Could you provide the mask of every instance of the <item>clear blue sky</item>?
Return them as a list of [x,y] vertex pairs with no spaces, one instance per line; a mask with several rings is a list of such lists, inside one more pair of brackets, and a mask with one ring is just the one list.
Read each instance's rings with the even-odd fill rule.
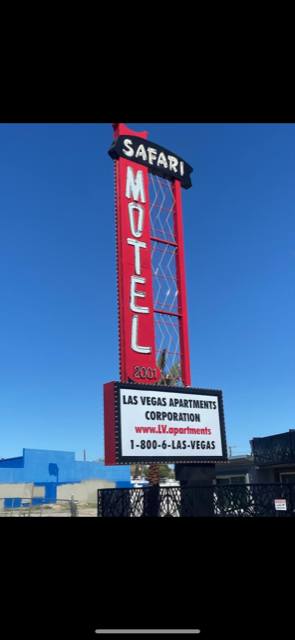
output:
[[[103,456],[103,383],[118,379],[118,357],[113,162],[106,153],[113,139],[111,123],[93,124],[0,124],[0,203],[1,207],[0,276],[1,313],[0,320],[0,457],[21,456],[23,447],[71,451],[81,460],[85,448],[88,460]],[[295,427],[295,215],[295,124],[174,124],[124,123],[133,130],[149,132],[149,138],[183,157],[194,168],[192,190],[182,191],[183,203],[192,380],[193,386],[223,389],[228,444],[237,447],[232,454],[248,452],[250,438],[283,432]]]

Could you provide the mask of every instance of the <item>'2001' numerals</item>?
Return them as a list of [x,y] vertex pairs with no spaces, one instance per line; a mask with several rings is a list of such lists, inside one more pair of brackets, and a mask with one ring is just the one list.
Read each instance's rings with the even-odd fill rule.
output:
[[145,379],[147,378],[151,380],[156,380],[157,378],[157,374],[156,369],[153,369],[149,367],[143,367],[135,366],[133,367],[134,371],[134,378],[138,378]]

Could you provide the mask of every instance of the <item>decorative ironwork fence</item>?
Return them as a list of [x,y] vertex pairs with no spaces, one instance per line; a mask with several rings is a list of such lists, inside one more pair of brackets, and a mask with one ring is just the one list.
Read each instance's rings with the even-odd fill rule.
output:
[[[287,483],[239,485],[215,485],[185,488],[173,487],[166,488],[160,487],[150,487],[130,489],[104,489],[98,490],[98,517],[295,517],[295,484]],[[285,500],[286,510],[276,510],[275,500]]]

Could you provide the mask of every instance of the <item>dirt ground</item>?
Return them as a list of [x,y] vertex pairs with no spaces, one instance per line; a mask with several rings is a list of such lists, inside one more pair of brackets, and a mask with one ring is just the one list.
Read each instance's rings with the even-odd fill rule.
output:
[[[97,517],[97,509],[93,508],[78,508],[78,517]],[[53,511],[49,512],[47,511],[43,511],[42,517],[71,517],[70,513],[67,511]],[[31,513],[31,517],[40,517],[40,514],[35,513]]]
[[[24,509],[20,512],[20,510],[18,509],[11,510],[7,509],[3,510],[0,514],[3,517],[67,517],[71,517],[71,513],[70,509],[69,504],[64,503],[63,505],[52,505],[43,507],[41,510],[40,507],[33,507],[30,514],[28,508]],[[78,508],[78,517],[97,517],[97,507],[93,503],[89,505],[86,503],[77,504]]]

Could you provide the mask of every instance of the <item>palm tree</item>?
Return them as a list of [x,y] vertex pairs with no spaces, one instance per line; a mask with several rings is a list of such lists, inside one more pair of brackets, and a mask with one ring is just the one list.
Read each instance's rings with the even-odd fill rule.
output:
[[[170,368],[166,374],[165,371],[167,359],[167,352],[164,348],[157,361],[157,365],[161,372],[161,377],[157,384],[157,385],[172,386],[177,386],[177,382],[181,381],[181,364],[180,360],[173,364]],[[149,481],[149,486],[154,486],[159,485],[159,465],[155,463],[152,463],[149,468],[149,473],[148,477]]]

